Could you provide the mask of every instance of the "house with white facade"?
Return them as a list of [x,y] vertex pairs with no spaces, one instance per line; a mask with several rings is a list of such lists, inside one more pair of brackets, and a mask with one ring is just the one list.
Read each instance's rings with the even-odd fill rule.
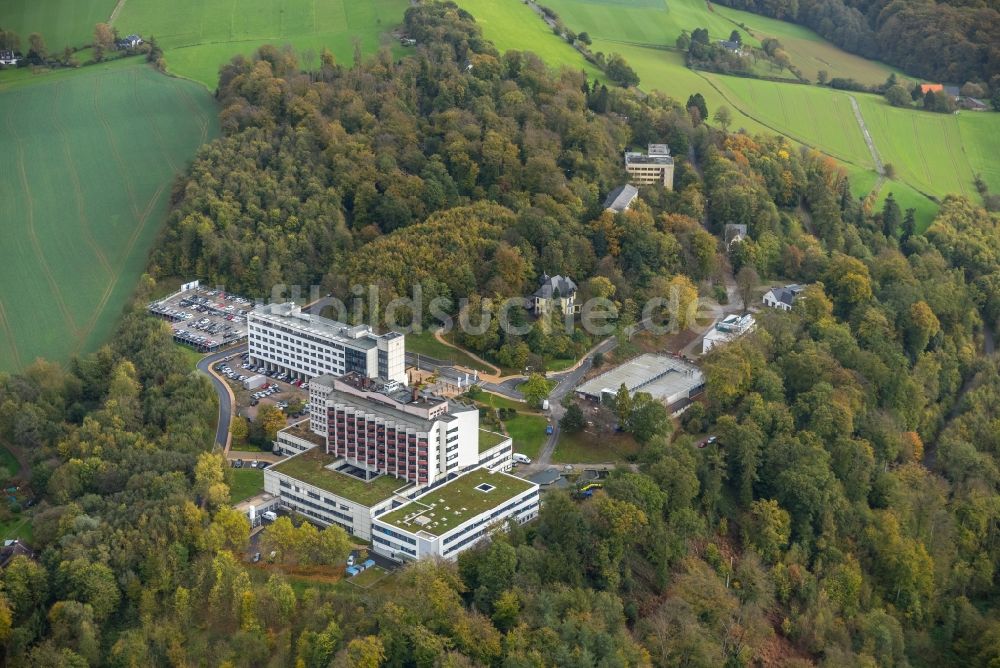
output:
[[631,151],[624,152],[624,165],[631,184],[636,185],[659,185],[671,190],[673,189],[674,171],[674,161],[667,144],[649,144],[646,153]]
[[763,303],[768,307],[786,311],[790,311],[798,296],[805,287],[797,284],[792,284],[781,287],[776,287],[772,288],[765,293],[763,297]]

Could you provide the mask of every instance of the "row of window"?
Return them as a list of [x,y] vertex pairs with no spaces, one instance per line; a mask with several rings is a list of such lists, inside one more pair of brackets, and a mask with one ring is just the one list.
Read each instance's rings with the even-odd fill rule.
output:
[[392,537],[399,541],[412,545],[416,545],[416,540],[408,536],[399,533],[381,524],[373,524],[373,538],[376,532]]
[[[451,546],[443,552],[443,556],[447,556],[460,550],[471,543],[477,541],[487,533],[490,529],[492,525],[488,525],[482,527],[479,531],[472,535],[467,536],[460,542]],[[537,515],[538,504],[536,503],[523,509],[511,517],[519,524],[523,524],[532,519]]]
[[[447,544],[454,541],[480,526],[484,524],[491,524],[499,517],[509,513],[515,508],[520,505],[537,499],[538,494],[538,490],[533,490],[530,494],[516,499],[512,501],[500,508],[493,511],[488,517],[484,518],[477,522],[468,526],[460,532],[444,538],[443,544]],[[537,500],[534,505],[537,505]]]
[[406,546],[393,543],[377,535],[373,535],[373,542],[383,545],[387,548],[387,551],[394,552],[403,552],[415,558],[416,558],[417,554],[415,549]]

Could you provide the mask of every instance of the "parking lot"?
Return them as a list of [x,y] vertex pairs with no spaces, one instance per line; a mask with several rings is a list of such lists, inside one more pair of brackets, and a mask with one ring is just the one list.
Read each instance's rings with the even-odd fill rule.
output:
[[[249,353],[241,353],[216,364],[215,370],[239,386],[234,389],[239,403],[243,403],[248,410],[240,412],[252,418],[257,414],[255,409],[261,402],[272,403],[287,414],[288,418],[301,418],[305,413],[305,405],[308,400],[308,382],[292,379],[287,374],[267,370],[263,367],[249,364]],[[255,376],[264,376],[264,385],[247,390],[243,390],[243,381]],[[303,409],[288,414],[289,404],[296,399],[303,401]],[[239,402],[244,397],[245,402]]]
[[219,290],[198,287],[176,293],[164,299],[150,304],[147,310],[152,314],[171,321],[175,340],[203,352],[209,352],[246,338],[247,334],[246,314],[253,308],[252,300]]

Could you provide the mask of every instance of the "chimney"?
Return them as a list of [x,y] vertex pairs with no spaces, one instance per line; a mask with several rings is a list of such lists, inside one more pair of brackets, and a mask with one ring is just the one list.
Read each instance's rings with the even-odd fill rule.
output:
[[418,398],[418,390],[416,387],[412,387],[412,402],[416,402]]

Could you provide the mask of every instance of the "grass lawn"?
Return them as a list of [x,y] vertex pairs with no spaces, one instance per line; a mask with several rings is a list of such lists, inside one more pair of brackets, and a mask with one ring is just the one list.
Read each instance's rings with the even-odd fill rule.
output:
[[373,566],[352,577],[345,578],[344,581],[352,585],[367,589],[379,583],[385,578],[392,574],[380,566]]
[[412,333],[406,334],[405,346],[407,352],[420,354],[442,360],[449,361],[473,369],[493,374],[493,369],[475,360],[464,352],[446,345],[437,340],[430,330],[425,329],[418,334]]
[[[503,52],[509,50],[532,51],[542,58],[549,66],[554,68],[567,67],[574,70],[585,70],[590,78],[604,78],[602,72],[586,61],[576,49],[554,33],[536,12],[520,0],[456,0],[459,6],[473,15],[481,27],[486,38],[493,41],[499,51]],[[572,23],[567,23],[567,27],[576,30]]]
[[572,434],[561,432],[552,459],[554,463],[603,463],[619,461],[639,452],[639,445],[630,435],[621,433],[610,434],[585,431]]
[[187,346],[176,343],[174,345],[179,349],[186,360],[189,366],[192,370],[195,369],[198,363],[204,356],[204,354],[199,352],[188,346]]
[[232,476],[232,483],[230,489],[231,503],[238,503],[254,496],[263,491],[264,481],[262,470],[247,468],[240,469],[230,469]]
[[563,371],[573,366],[579,360],[575,359],[554,359],[546,362],[546,370],[550,372],[556,372]]
[[505,427],[512,440],[513,451],[527,455],[532,458],[536,458],[547,437],[545,431],[548,420],[545,415],[527,407],[526,403],[516,401],[490,393],[482,392],[477,401],[481,405],[496,408],[508,408],[517,411],[516,416],[504,421]]
[[[484,512],[530,489],[532,484],[518,477],[499,472],[492,473],[485,469],[476,469],[435,488],[412,502],[379,517],[380,521],[410,532],[424,531],[439,536]],[[417,521],[418,516],[425,519]]]
[[34,32],[41,32],[50,53],[61,53],[66,46],[81,46],[93,41],[94,24],[108,20],[116,4],[116,0],[5,0],[0,5],[0,25],[5,29],[15,31],[21,37],[22,51],[27,52],[29,35]]
[[4,446],[0,446],[0,468],[6,469],[9,472],[9,476],[16,476],[20,469],[20,465],[16,458],[10,450]]
[[180,0],[168,3],[157,0],[128,0],[113,25],[123,34],[134,32],[155,36],[163,49],[168,68],[171,72],[200,82],[213,90],[217,84],[219,67],[238,53],[248,55],[259,46],[269,43],[279,47],[288,44],[294,46],[305,66],[316,66],[322,48],[330,48],[339,62],[352,62],[355,38],[364,53],[372,54],[384,45],[391,47],[401,56],[403,49],[387,34],[401,22],[408,2],[404,0]]
[[0,521],[0,542],[10,539],[18,538],[30,545],[33,539],[33,528],[30,517],[22,513],[23,514],[15,515],[9,520],[5,521]]
[[355,502],[369,506],[391,497],[396,490],[411,485],[407,482],[388,475],[382,475],[368,482],[327,468],[336,458],[323,452],[321,448],[314,448],[273,466],[273,470]]
[[67,360],[74,353],[92,351],[107,339],[146,264],[146,258],[167,209],[171,180],[184,168],[200,144],[217,136],[216,105],[199,85],[161,75],[139,59],[128,60],[30,79],[19,79],[0,87],[1,124],[0,153],[8,158],[0,162],[0,220],[6,221],[0,250],[0,371],[19,370],[39,356],[58,362]]

